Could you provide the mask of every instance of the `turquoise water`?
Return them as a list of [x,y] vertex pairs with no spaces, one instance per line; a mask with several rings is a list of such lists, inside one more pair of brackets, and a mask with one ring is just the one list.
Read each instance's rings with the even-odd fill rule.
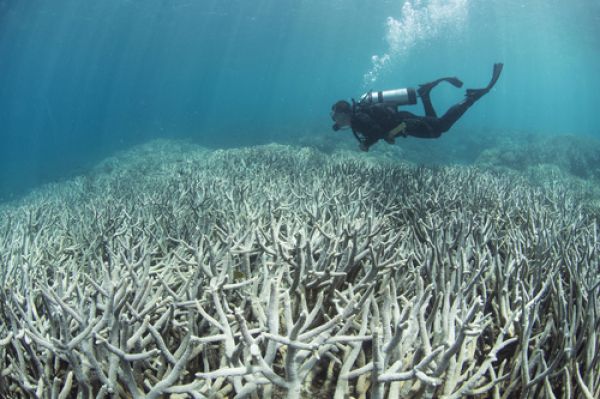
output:
[[[453,130],[469,129],[474,134],[522,133],[525,141],[528,133],[592,135],[600,137],[595,118],[600,96],[600,1],[520,0],[343,0],[101,0],[0,0],[0,199],[13,198],[43,183],[81,173],[110,153],[153,138],[189,138],[207,147],[226,147],[284,141],[296,135],[332,135],[328,112],[334,100],[359,96],[365,90],[413,86],[441,76],[459,75],[467,88],[486,85],[494,62],[505,62],[505,70],[495,89],[463,117]],[[433,95],[438,110],[460,99],[464,91],[442,86]]]

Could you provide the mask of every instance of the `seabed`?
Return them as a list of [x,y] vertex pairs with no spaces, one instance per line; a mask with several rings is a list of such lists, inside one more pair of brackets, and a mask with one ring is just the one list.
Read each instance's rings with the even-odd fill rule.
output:
[[0,396],[6,398],[371,398],[600,398],[600,305],[597,299],[600,288],[597,190],[564,178],[552,168],[533,167],[528,175],[482,165],[425,167],[369,157],[348,150],[327,154],[313,148],[275,145],[212,151],[184,143],[156,141],[104,161],[91,172],[68,181],[45,186],[23,199],[0,207]]

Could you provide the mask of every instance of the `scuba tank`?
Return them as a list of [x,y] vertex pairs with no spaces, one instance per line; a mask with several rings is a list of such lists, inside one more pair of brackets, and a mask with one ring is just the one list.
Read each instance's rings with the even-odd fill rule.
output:
[[405,105],[415,105],[417,102],[417,97],[416,90],[412,88],[403,88],[399,89],[382,91],[370,91],[361,95],[359,103],[361,105],[368,105],[382,103],[398,106]]

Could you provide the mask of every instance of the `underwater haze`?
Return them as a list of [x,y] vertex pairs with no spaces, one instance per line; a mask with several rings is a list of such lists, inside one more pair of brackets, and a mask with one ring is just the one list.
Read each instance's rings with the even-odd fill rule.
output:
[[[207,147],[230,147],[285,141],[298,136],[331,136],[330,104],[341,98],[351,99],[370,89],[381,90],[418,85],[441,76],[459,76],[467,87],[483,87],[488,82],[493,62],[504,62],[504,72],[494,90],[475,106],[446,135],[467,129],[473,134],[522,133],[524,142],[529,134],[600,136],[595,117],[600,99],[600,3],[596,0],[341,0],[52,0],[0,0],[0,201],[15,198],[44,183],[80,174],[114,152],[156,138],[185,138]],[[465,91],[442,86],[432,95],[439,110],[461,99]],[[336,137],[342,142],[354,140],[347,135]]]

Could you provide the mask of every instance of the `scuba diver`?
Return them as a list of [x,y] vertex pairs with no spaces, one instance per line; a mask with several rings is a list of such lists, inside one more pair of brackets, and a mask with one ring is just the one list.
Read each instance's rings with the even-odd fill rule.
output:
[[[452,126],[474,103],[491,90],[499,78],[503,67],[502,63],[494,64],[492,77],[487,87],[478,89],[467,89],[464,100],[448,109],[442,117],[438,117],[431,102],[430,91],[441,82],[445,81],[460,89],[464,83],[455,77],[445,77],[419,86],[417,90],[411,88],[365,93],[357,104],[353,98],[351,105],[348,101],[340,100],[332,106],[331,116],[334,122],[333,130],[337,131],[349,127],[359,142],[360,150],[366,151],[381,138],[390,144],[394,144],[396,137],[401,136],[405,137],[410,136],[422,138],[438,138],[443,133],[449,130]],[[417,94],[421,98],[425,112],[425,116],[421,116],[405,111],[400,111],[396,108],[401,105],[413,105],[417,103]]]

